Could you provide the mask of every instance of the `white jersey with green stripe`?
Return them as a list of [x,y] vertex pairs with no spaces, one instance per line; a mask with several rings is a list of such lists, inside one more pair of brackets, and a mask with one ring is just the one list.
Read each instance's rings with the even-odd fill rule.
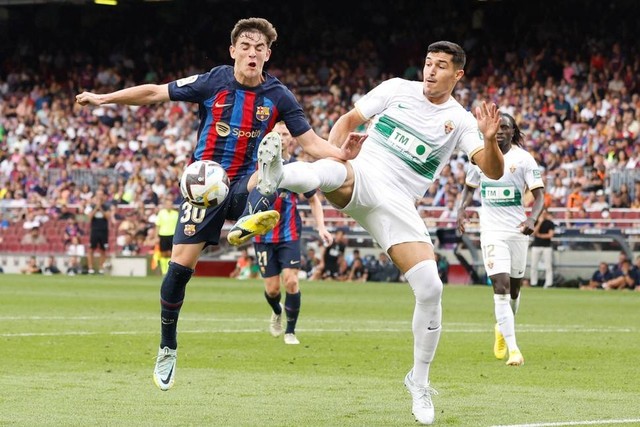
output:
[[[426,190],[450,159],[451,155],[458,150],[464,151],[470,158],[478,151],[484,147],[483,136],[479,130],[475,117],[452,97],[443,104],[433,104],[423,95],[423,82],[393,78],[382,83],[356,102],[355,107],[367,119],[373,118],[367,130],[368,137],[357,159],[365,163],[369,157],[372,165],[382,163],[386,169],[391,168],[398,171],[407,170],[415,173],[402,175],[404,189],[418,198],[423,196]],[[390,160],[388,153],[393,154]]]
[[544,187],[544,185],[538,165],[533,157],[525,150],[517,146],[513,145],[504,156],[504,174],[499,180],[494,180],[485,176],[479,168],[475,165],[469,168],[466,178],[466,184],[475,188],[480,187],[481,191],[480,227],[481,232],[494,231],[519,232],[520,225],[526,218],[524,203],[524,195],[527,189],[531,190]]

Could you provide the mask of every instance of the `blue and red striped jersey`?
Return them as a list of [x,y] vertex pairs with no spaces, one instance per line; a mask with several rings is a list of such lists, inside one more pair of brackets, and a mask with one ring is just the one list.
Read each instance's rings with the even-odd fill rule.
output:
[[232,183],[256,171],[258,142],[271,130],[278,121],[284,121],[293,136],[298,136],[306,132],[311,128],[300,105],[291,91],[276,78],[264,72],[265,82],[256,87],[247,87],[238,83],[233,74],[233,67],[228,65],[215,67],[209,72],[173,81],[168,85],[170,100],[198,103],[200,120],[196,145],[191,158],[191,162],[198,160],[213,160],[222,165]]
[[[277,210],[280,214],[280,220],[274,229],[263,235],[256,235],[253,240],[256,243],[278,243],[299,240],[301,236],[302,222],[297,206],[298,200],[298,194],[282,189],[278,189],[278,196],[270,209]],[[317,192],[314,190],[303,194],[307,199],[313,196]]]

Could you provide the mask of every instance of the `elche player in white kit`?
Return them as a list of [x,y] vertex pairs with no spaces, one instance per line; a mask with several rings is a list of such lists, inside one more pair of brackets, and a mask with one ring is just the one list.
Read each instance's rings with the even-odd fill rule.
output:
[[[515,327],[515,318],[520,302],[520,290],[526,267],[529,235],[533,233],[536,222],[544,207],[544,185],[538,165],[532,155],[521,147],[522,135],[512,116],[502,113],[500,128],[496,136],[504,157],[504,171],[502,177],[497,180],[486,177],[476,166],[470,167],[467,173],[465,185],[462,195],[462,202],[458,212],[458,227],[460,232],[464,233],[467,220],[466,209],[471,203],[474,191],[479,187],[481,191],[480,225],[481,237],[481,245],[485,270],[492,283],[494,294],[494,310],[497,323],[494,328],[494,355],[499,359],[504,359],[509,354],[507,365],[518,366],[524,364],[524,358],[516,342]],[[527,216],[524,205],[526,190],[530,190],[534,198],[531,214]]]
[[414,82],[396,78],[384,82],[357,101],[354,108],[339,119],[331,130],[329,140],[334,144],[359,127],[370,121],[367,130],[368,137],[357,157],[347,162],[325,159],[310,163],[298,162],[282,166],[279,147],[273,138],[265,138],[258,155],[258,190],[264,194],[273,193],[278,187],[301,193],[317,188],[324,192],[327,200],[366,229],[399,268],[415,293],[415,305],[412,326],[414,341],[413,351],[414,359],[413,367],[405,377],[405,384],[412,397],[412,413],[421,424],[432,424],[436,418],[431,396],[436,393],[429,383],[429,370],[440,338],[442,315],[441,301],[442,285],[438,273],[433,246],[426,226],[416,209],[415,202],[422,197],[455,151],[462,150],[489,176],[499,179],[503,171],[503,158],[495,138],[500,120],[497,106],[484,104],[476,109],[476,118],[462,107],[451,95],[456,84],[463,76],[466,57],[462,48],[454,43],[443,41],[431,44],[428,49],[423,70],[424,82]]

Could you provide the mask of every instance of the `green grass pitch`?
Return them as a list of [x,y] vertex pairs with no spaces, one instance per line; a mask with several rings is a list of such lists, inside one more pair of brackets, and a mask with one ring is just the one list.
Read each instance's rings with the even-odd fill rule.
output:
[[[410,397],[401,383],[412,362],[411,318],[414,300],[408,284],[338,283],[302,282],[303,304],[298,326],[299,346],[288,346],[268,334],[269,308],[264,300],[261,281],[243,281],[196,277],[189,283],[179,325],[179,353],[175,386],[168,392],[160,392],[153,384],[152,373],[159,337],[159,278],[133,278],[0,275],[1,327],[0,392],[0,426],[415,426]],[[640,292],[586,292],[558,289],[524,289],[517,324],[517,339],[526,361],[524,367],[507,367],[492,354],[494,315],[491,288],[484,286],[445,286],[443,301],[445,326],[431,374],[432,386],[441,393],[434,397],[437,426],[550,425],[640,425]]]

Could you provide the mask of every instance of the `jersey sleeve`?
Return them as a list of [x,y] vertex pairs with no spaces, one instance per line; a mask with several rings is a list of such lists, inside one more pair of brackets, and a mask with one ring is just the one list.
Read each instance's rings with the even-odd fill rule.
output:
[[539,167],[535,160],[531,155],[527,153],[526,160],[525,176],[525,180],[527,187],[531,190],[539,188],[544,188],[544,184]]
[[200,103],[212,96],[214,87],[216,83],[216,79],[221,77],[215,67],[209,72],[202,74],[194,75],[176,80],[168,84],[169,96],[172,101],[182,101],[196,103]]
[[280,117],[285,123],[289,131],[294,138],[307,132],[311,127],[307,119],[302,107],[296,99],[293,93],[283,85],[284,93],[278,106],[278,109],[280,113]]
[[481,178],[480,172],[478,167],[474,165],[470,165],[467,172],[465,180],[465,184],[471,187],[475,188],[479,187]]
[[399,78],[392,78],[381,83],[366,94],[355,103],[355,107],[365,119],[369,119],[387,108],[392,95],[398,91],[394,89],[403,81]]
[[463,121],[458,139],[457,148],[465,152],[470,160],[472,162],[472,158],[476,153],[484,148],[484,137],[478,127],[475,117],[469,112],[467,112]]

